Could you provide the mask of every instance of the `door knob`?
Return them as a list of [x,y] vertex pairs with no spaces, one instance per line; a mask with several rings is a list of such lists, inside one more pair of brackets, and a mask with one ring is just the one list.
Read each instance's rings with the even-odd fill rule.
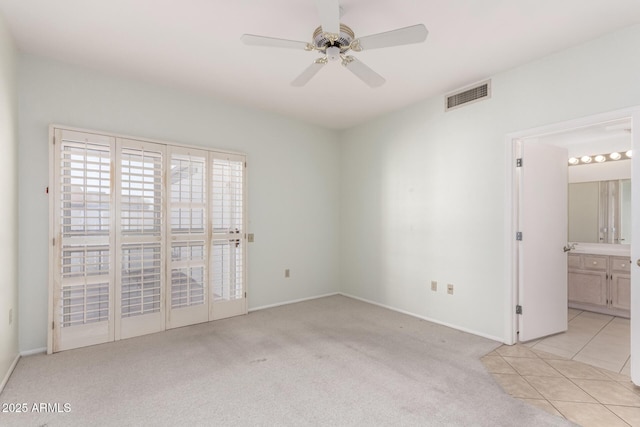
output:
[[640,266],[640,259],[637,260],[637,265]]

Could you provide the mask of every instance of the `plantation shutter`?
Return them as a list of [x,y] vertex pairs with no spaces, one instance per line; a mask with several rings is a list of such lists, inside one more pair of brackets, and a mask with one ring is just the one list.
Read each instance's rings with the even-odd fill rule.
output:
[[165,147],[161,145],[131,140],[118,139],[119,192],[119,225],[117,236],[120,265],[117,276],[117,282],[119,291],[118,338],[125,338],[164,330],[164,308],[162,304],[162,296],[164,291],[163,238],[164,231],[163,194],[163,154]]
[[168,328],[178,327],[208,321],[208,301],[207,276],[208,242],[207,227],[208,223],[207,170],[208,152],[174,147],[171,151],[170,182],[170,193],[169,208],[171,217],[170,232],[170,288]]
[[58,188],[57,197],[54,202],[56,215],[54,223],[55,231],[55,268],[58,272],[54,276],[54,321],[56,336],[56,351],[105,342],[113,340],[113,329],[111,320],[113,315],[113,294],[111,285],[113,281],[112,220],[113,215],[112,168],[111,156],[114,149],[114,138],[70,131],[56,131],[55,155],[58,165],[54,173]]
[[212,244],[211,269],[213,296],[212,318],[216,319],[246,313],[246,302],[244,284],[244,268],[243,263],[245,247],[244,242],[244,158],[239,156],[225,155],[214,153],[211,160],[212,174],[211,182],[212,188]]
[[132,337],[187,325],[246,313],[246,252],[245,243],[246,203],[245,156],[55,127],[53,131],[52,165],[50,183],[51,206],[50,287],[50,329],[48,351],[58,351]]

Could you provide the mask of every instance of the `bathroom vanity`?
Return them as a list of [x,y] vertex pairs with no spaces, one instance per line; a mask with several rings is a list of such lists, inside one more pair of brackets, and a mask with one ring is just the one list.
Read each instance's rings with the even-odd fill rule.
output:
[[594,247],[577,250],[580,246],[579,244],[575,250],[568,254],[568,306],[573,308],[629,318],[630,314],[630,267],[631,263],[628,246],[611,248],[608,244],[603,247]]

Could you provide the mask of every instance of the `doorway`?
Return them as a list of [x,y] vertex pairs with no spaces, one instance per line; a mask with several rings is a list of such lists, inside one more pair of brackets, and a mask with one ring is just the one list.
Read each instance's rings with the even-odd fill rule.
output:
[[[631,132],[632,125],[640,122],[640,108],[613,112],[507,135],[507,154],[508,170],[506,215],[512,219],[507,225],[505,236],[508,248],[506,274],[510,284],[507,294],[507,303],[510,308],[506,313],[507,319],[506,344],[518,343],[522,314],[515,314],[517,309],[522,313],[523,304],[526,311],[526,304],[521,299],[526,297],[526,292],[522,292],[520,280],[523,266],[520,254],[521,242],[516,240],[519,226],[519,209],[522,205],[519,184],[519,172],[515,166],[515,159],[519,156],[518,147],[524,141],[546,145],[564,146],[571,149],[569,158],[576,155],[576,149],[595,155],[622,149],[624,147],[612,146],[610,151],[604,148],[603,138],[585,142],[584,134],[598,128],[603,132],[616,133],[627,132],[627,143],[639,153],[640,145],[638,132]],[[638,371],[640,345],[634,343],[635,339],[631,339],[631,377],[636,384],[640,382]],[[638,293],[631,291],[630,302],[630,313],[637,312]],[[638,267],[634,264],[631,268],[631,287],[638,282]],[[630,259],[638,259],[638,245],[628,245]],[[632,203],[640,210],[640,190],[633,187],[634,197]],[[640,222],[634,219],[633,232],[636,242],[640,237]],[[632,334],[638,334],[638,328],[632,327]],[[638,316],[631,315],[632,322],[636,322]],[[634,168],[637,174],[640,165]],[[637,158],[628,162],[638,162]],[[565,295],[565,308],[567,300]]]

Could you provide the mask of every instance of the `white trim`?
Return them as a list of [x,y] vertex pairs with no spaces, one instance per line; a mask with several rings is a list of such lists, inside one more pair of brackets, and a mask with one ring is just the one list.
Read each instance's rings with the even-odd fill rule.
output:
[[0,393],[3,393],[2,392],[14,370],[21,356],[21,354],[17,354],[14,360],[8,370],[5,376],[0,384]]
[[517,294],[514,284],[517,284],[517,260],[515,236],[517,225],[517,206],[515,206],[516,188],[515,183],[516,175],[515,164],[516,152],[514,145],[515,137],[508,135],[505,138],[506,145],[505,154],[506,173],[505,186],[505,219],[504,223],[505,227],[505,263],[504,277],[505,283],[505,311],[504,315],[505,319],[505,325],[503,342],[508,345],[514,345],[517,341],[517,319],[515,313],[515,308],[517,304]]
[[88,133],[93,134],[116,138],[133,140],[137,141],[154,143],[158,144],[175,146],[211,151],[219,153],[238,155],[246,157],[246,153],[217,148],[212,148],[207,146],[203,146],[190,144],[186,144],[179,142],[162,140],[138,136],[134,136],[99,130],[74,127],[70,126],[57,124],[50,124],[50,128],[61,129],[78,132]]
[[332,296],[339,295],[345,295],[339,292],[332,293],[321,295],[304,298],[295,300],[291,300],[273,304],[251,308],[249,308],[248,312],[252,312],[282,306],[292,304],[313,300]]
[[55,160],[55,127],[49,126],[48,157],[49,177],[47,197],[49,209],[48,216],[48,221],[49,225],[47,246],[48,246],[48,315],[48,322],[46,326],[47,334],[47,354],[53,354],[53,329],[51,326],[54,321],[54,301],[53,297],[54,281],[54,275],[52,273],[55,269],[55,262],[54,262],[56,251],[52,243],[55,236],[56,227],[55,226],[55,201],[51,196],[58,193],[53,186],[56,181],[55,176],[56,167],[53,167]]
[[467,333],[489,339],[493,341],[503,342],[502,338],[486,334],[473,330],[433,319],[400,309],[363,298],[342,292],[331,293],[305,298],[268,305],[248,309],[251,312],[302,302],[328,297],[338,295],[357,300],[384,308],[393,311],[436,324],[447,327]]
[[393,311],[430,322],[436,324],[454,329],[463,332],[489,339],[493,341],[503,342],[502,338],[486,334],[470,329],[437,320],[424,316],[383,304],[370,300],[345,293],[339,292],[340,295],[384,308]]
[[47,353],[47,348],[45,347],[41,347],[43,348],[39,348],[23,351],[21,351],[20,354],[22,356],[30,356],[40,354]]

